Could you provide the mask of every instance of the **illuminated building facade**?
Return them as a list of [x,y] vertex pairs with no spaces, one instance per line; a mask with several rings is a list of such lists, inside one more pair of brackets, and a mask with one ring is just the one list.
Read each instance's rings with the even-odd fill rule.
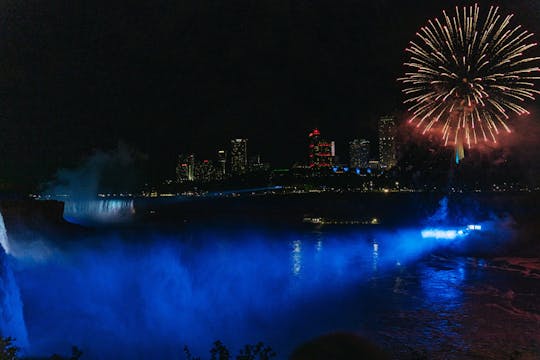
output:
[[396,147],[396,120],[394,116],[382,116],[379,120],[379,161],[380,167],[384,169],[388,169],[393,167],[397,164]]
[[349,142],[350,166],[352,168],[366,168],[369,166],[370,146],[370,141],[363,139],[355,139]]
[[217,160],[218,164],[217,169],[216,168],[218,177],[222,179],[226,177],[227,171],[226,172],[227,158],[227,154],[225,150],[220,150],[218,151]]
[[196,170],[197,180],[203,182],[208,182],[216,180],[215,168],[214,167],[213,163],[209,160],[204,160],[197,166]]
[[335,152],[335,143],[322,139],[319,129],[314,129],[309,135],[309,167],[313,170],[319,170],[324,168],[328,169],[334,164]]
[[247,145],[247,139],[232,139],[231,142],[231,171],[233,175],[240,175],[245,174],[248,170]]
[[191,154],[189,155],[179,155],[178,159],[178,163],[176,168],[177,182],[182,183],[196,180],[195,165],[195,155]]

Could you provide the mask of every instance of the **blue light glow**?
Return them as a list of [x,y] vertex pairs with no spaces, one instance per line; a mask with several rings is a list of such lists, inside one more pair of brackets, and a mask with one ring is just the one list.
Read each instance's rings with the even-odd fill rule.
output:
[[478,231],[482,230],[482,226],[480,225],[468,225],[467,228],[469,230]]
[[[234,350],[247,343],[266,342],[279,352],[279,358],[285,358],[295,346],[308,339],[338,328],[348,328],[365,320],[366,313],[358,310],[359,299],[377,296],[388,288],[363,285],[401,270],[395,267],[406,266],[449,240],[464,236],[482,228],[478,224],[461,228],[411,228],[342,232],[298,232],[230,225],[226,227],[199,228],[195,226],[164,234],[152,228],[141,228],[140,232],[116,230],[81,236],[69,240],[43,237],[41,247],[27,246],[25,235],[19,244],[0,232],[0,243],[9,245],[13,252],[13,280],[10,286],[0,270],[0,305],[2,300],[2,290],[16,295],[20,288],[20,303],[12,302],[11,314],[20,314],[20,320],[11,331],[28,332],[29,356],[42,356],[69,350],[73,344],[79,346],[88,358],[114,359],[121,358],[174,358],[182,354],[182,346],[187,343],[195,354],[204,354],[217,338]],[[87,203],[69,209],[78,214],[91,210],[102,216],[132,213],[132,203],[113,202]],[[7,328],[9,322],[0,315],[0,329]],[[374,302],[386,305],[387,293]],[[18,258],[16,250],[25,248],[25,257]],[[33,256],[32,251],[47,252],[47,256]],[[401,282],[398,290],[404,291],[405,282]],[[0,265],[7,265],[6,261],[0,257]],[[315,308],[321,316],[313,316]],[[421,238],[439,239],[425,241]]]
[[482,231],[482,225],[469,225],[463,228],[431,228],[425,229],[421,231],[422,238],[426,239],[426,238],[446,240],[454,240],[454,239],[468,236],[472,231]]
[[[385,272],[394,271],[396,262],[404,263],[413,260],[433,247],[432,242],[421,242],[419,228],[396,231],[378,231],[376,243],[367,233],[341,234],[321,234],[276,232],[263,229],[231,231],[194,229],[190,234],[165,237],[156,232],[133,234],[100,235],[96,238],[74,243],[71,247],[52,252],[50,257],[35,262],[28,258],[17,260],[21,265],[15,275],[20,288],[30,342],[30,355],[50,354],[70,349],[74,343],[90,358],[113,358],[121,352],[123,358],[172,358],[181,354],[183,344],[188,344],[196,354],[204,354],[214,340],[219,339],[234,349],[248,342],[265,341],[285,356],[300,342],[337,328],[345,327],[350,316],[338,316],[330,325],[325,317],[312,317],[310,307],[303,309],[306,301],[315,306],[327,307],[337,291],[348,297],[349,291]],[[295,339],[274,330],[279,322],[302,328],[302,335]],[[347,307],[342,314],[354,313],[353,309]],[[161,347],[156,356],[156,346]]]
[[421,232],[423,238],[445,239],[455,239],[459,235],[457,230],[453,230],[433,229],[426,229]]

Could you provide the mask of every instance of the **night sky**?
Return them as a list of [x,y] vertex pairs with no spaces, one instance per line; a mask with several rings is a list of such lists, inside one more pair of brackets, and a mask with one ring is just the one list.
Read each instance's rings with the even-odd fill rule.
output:
[[[77,165],[95,151],[115,149],[120,140],[137,153],[145,154],[154,175],[167,176],[173,173],[176,154],[194,152],[203,157],[213,157],[218,148],[226,147],[232,137],[249,137],[249,153],[258,153],[275,166],[287,166],[304,158],[307,132],[317,125],[324,136],[337,141],[337,153],[346,156],[346,141],[356,137],[374,139],[378,115],[403,112],[401,89],[396,80],[403,71],[404,49],[420,27],[445,9],[451,10],[457,2],[441,1],[375,1],[369,4],[362,0],[289,0],[195,0],[130,2],[13,0],[1,2],[0,9],[0,178],[10,181],[44,181],[60,168]],[[533,32],[540,32],[540,5],[536,0],[498,2],[504,13],[515,13],[514,22]],[[480,2],[482,13],[486,13],[489,2]]]

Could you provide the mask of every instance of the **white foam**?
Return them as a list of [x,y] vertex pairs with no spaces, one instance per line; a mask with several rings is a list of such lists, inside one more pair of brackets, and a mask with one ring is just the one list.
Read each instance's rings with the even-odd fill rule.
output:
[[10,247],[6,229],[3,217],[0,211],[0,244],[6,254],[10,254]]
[[15,345],[19,347],[23,352],[28,349],[28,340],[27,331],[24,319],[22,302],[18,285],[10,265],[9,259],[7,255],[10,251],[9,240],[2,215],[0,212],[0,240],[2,247],[0,250],[0,335],[6,337],[11,337],[15,339]]
[[104,223],[112,223],[129,221],[135,212],[134,204],[132,199],[127,200],[111,199],[105,200],[78,200],[66,201],[64,209],[64,218],[69,221],[70,219],[82,221],[86,220]]

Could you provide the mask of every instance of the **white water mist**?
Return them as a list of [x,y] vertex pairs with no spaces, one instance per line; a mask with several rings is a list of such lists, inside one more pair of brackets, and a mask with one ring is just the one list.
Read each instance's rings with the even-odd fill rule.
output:
[[83,222],[108,223],[118,223],[130,221],[135,212],[134,203],[132,199],[105,199],[101,200],[70,200],[65,203],[64,214],[64,218],[69,221],[77,223]]
[[10,245],[3,217],[0,211],[0,242],[1,246],[0,253],[0,335],[4,337],[10,337],[15,339],[15,343],[24,353],[28,348],[28,340],[27,331],[24,319],[23,310],[23,304],[21,298],[19,289],[12,270],[10,266]]

